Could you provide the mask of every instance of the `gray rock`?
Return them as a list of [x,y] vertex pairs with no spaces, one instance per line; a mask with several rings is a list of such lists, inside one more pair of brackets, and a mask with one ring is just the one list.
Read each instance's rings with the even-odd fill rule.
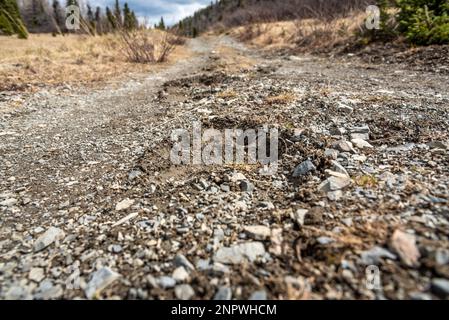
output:
[[318,188],[319,191],[326,192],[334,191],[343,189],[351,185],[352,181],[349,177],[345,177],[343,174],[342,176],[335,177],[337,176],[332,176],[327,179],[320,184]]
[[240,187],[241,191],[245,192],[249,192],[249,193],[253,192],[255,188],[253,184],[250,182],[246,180],[244,180],[240,182]]
[[338,161],[334,160],[331,161],[332,165],[332,168],[331,166],[332,171],[338,172],[343,174],[349,177],[349,175],[347,171]]
[[416,245],[416,240],[414,235],[407,233],[398,229],[394,231],[391,240],[391,246],[393,250],[397,253],[401,260],[406,266],[411,267],[417,267],[419,264],[420,253]]
[[338,156],[339,152],[337,150],[328,148],[326,149],[325,150],[324,154],[327,158],[335,160],[339,157]]
[[263,201],[259,203],[258,206],[266,210],[273,210],[275,207],[272,202],[267,201]]
[[132,181],[141,175],[143,173],[139,170],[134,170],[129,173],[128,178],[131,182]]
[[352,113],[353,112],[353,108],[349,106],[342,103],[338,103],[337,110],[342,112],[346,114]]
[[41,282],[35,294],[35,299],[49,300],[50,299],[59,299],[62,297],[63,293],[63,289],[61,285],[54,285],[51,280],[48,280],[48,279]]
[[189,274],[183,266],[180,266],[173,271],[172,278],[176,280],[176,282],[182,282],[186,281],[189,277]]
[[215,253],[214,257],[214,261],[226,264],[240,264],[246,260],[252,262],[256,261],[259,258],[264,256],[266,252],[264,246],[261,242],[246,242],[229,247],[225,247],[221,248]]
[[435,253],[435,260],[436,264],[442,266],[448,264],[449,264],[449,250],[445,249],[437,249]]
[[333,144],[333,148],[341,152],[343,152],[356,153],[351,142],[344,140],[339,140]]
[[36,282],[40,282],[45,278],[44,269],[42,268],[32,268],[29,273],[29,279]]
[[120,277],[120,274],[112,271],[109,267],[104,267],[94,272],[85,289],[85,294],[88,299],[92,299],[99,295],[103,289],[104,289],[115,281]]
[[267,295],[266,291],[262,290],[260,290],[252,293],[249,299],[250,300],[267,300]]
[[190,300],[195,294],[194,290],[193,289],[190,285],[186,284],[182,284],[175,287],[175,295],[177,299],[182,300]]
[[213,300],[231,300],[232,296],[232,292],[231,288],[222,286],[222,287],[219,288],[214,297]]
[[191,262],[183,255],[181,254],[179,254],[175,256],[174,261],[174,265],[178,267],[180,266],[184,267],[187,271],[194,271],[195,269],[195,268]]
[[368,125],[364,125],[360,126],[357,126],[350,129],[351,132],[354,133],[370,133],[370,129]]
[[371,144],[364,140],[359,138],[354,138],[356,139],[352,139],[351,141],[353,145],[360,149],[370,149],[374,147]]
[[307,160],[303,162],[296,167],[293,173],[293,177],[298,177],[303,176],[311,172],[316,170],[316,168],[313,163],[309,160]]
[[449,296],[449,280],[441,278],[435,278],[437,279],[432,279],[431,286],[431,290],[437,295],[443,298],[445,298]]
[[62,240],[65,235],[64,231],[58,228],[54,227],[51,227],[35,241],[34,246],[34,250],[35,252],[40,251],[44,249],[56,241]]
[[326,245],[334,242],[336,241],[332,238],[324,236],[320,236],[322,237],[318,237],[316,240],[319,244],[324,245]]
[[308,211],[309,210],[303,209],[298,209],[294,212],[292,212],[292,214],[291,218],[297,222],[298,226],[303,226],[304,224],[305,216],[307,215]]
[[17,199],[13,198],[10,198],[6,199],[0,202],[0,206],[6,207],[10,207],[14,206],[17,202]]
[[162,276],[156,279],[157,283],[157,284],[160,288],[167,289],[175,287],[176,283],[176,281],[174,278],[167,276]]
[[416,292],[412,292],[414,293],[410,293],[409,296],[411,300],[433,300],[431,295],[430,295],[426,293]]
[[121,201],[116,204],[115,210],[119,211],[128,209],[129,208],[134,204],[134,200],[128,198]]
[[336,201],[340,200],[343,196],[343,192],[340,190],[337,190],[333,191],[327,192],[327,198],[331,201]]
[[389,260],[394,260],[397,258],[394,254],[387,250],[381,247],[377,246],[376,246],[371,249],[366,251],[361,252],[361,262],[365,265],[376,265],[380,264],[382,258],[391,259]]
[[271,232],[270,228],[267,227],[262,225],[258,225],[260,226],[248,226],[244,227],[244,231],[248,234],[249,237],[255,240],[265,240],[269,238],[270,238]]

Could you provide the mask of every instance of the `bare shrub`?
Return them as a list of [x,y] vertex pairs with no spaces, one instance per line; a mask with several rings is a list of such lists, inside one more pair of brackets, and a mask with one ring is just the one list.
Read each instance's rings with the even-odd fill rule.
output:
[[166,32],[143,30],[120,30],[119,33],[121,47],[128,61],[138,63],[158,63],[166,61],[168,57],[173,51],[177,42],[174,35]]

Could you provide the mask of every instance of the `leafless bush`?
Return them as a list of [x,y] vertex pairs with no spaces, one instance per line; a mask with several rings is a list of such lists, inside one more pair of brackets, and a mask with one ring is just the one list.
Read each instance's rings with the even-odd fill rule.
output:
[[168,57],[173,51],[175,47],[175,42],[174,37],[171,33],[151,32],[147,30],[134,30],[130,31],[126,30],[120,30],[119,35],[122,49],[127,58],[127,61],[139,63],[158,63],[166,61]]

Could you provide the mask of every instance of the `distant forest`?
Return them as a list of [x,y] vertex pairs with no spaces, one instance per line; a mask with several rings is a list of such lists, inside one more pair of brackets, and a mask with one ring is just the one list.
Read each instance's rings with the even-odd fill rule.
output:
[[116,0],[113,8],[91,7],[87,1],[77,0],[0,0],[0,34],[17,34],[24,39],[27,35],[27,32],[34,33],[46,33],[63,34],[68,32],[65,24],[66,18],[65,7],[69,5],[79,5],[81,12],[80,26],[81,28],[79,32],[93,34],[102,34],[111,32],[118,28],[123,28],[129,30],[139,28],[139,22],[134,12],[126,2],[122,6],[119,0]]
[[356,10],[365,9],[369,1],[365,0],[258,0],[223,0],[213,2],[207,7],[198,11],[192,16],[180,21],[177,26],[184,34],[195,37],[199,33],[215,28],[226,28],[243,25],[250,23],[278,21],[307,18],[332,17],[337,17],[345,14],[352,10]]

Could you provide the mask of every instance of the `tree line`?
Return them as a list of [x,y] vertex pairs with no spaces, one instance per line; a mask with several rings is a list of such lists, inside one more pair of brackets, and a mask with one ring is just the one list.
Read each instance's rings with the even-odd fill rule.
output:
[[75,5],[80,8],[80,29],[75,32],[95,35],[99,35],[109,33],[118,30],[133,30],[142,27],[137,18],[135,13],[126,2],[121,6],[120,1],[116,0],[114,6],[111,8],[92,7],[89,3],[82,0],[66,0],[63,6],[60,0],[0,0],[0,34],[4,34],[9,35],[16,34],[21,38],[26,38],[28,33],[43,33],[64,34],[75,31],[66,29],[66,6]]

